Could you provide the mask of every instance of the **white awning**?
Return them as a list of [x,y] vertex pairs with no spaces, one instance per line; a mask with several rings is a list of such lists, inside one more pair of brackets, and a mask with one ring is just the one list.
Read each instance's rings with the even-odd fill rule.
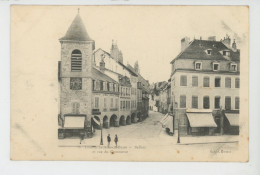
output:
[[239,114],[235,113],[225,113],[225,114],[228,119],[231,126],[239,126]]
[[191,128],[192,127],[217,127],[217,126],[213,118],[212,113],[186,113],[190,123]]
[[65,128],[81,129],[83,129],[84,128],[85,116],[65,116],[64,127]]
[[96,119],[93,117],[94,122],[98,125],[100,125],[100,122]]
[[173,131],[173,117],[169,115],[168,115],[166,119],[163,124],[163,125],[165,128],[169,128],[172,133]]

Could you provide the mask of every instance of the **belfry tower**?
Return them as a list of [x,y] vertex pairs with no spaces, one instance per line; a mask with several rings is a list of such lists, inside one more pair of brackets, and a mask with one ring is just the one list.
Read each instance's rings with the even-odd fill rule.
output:
[[85,117],[84,124],[84,129],[91,129],[91,92],[92,82],[91,77],[92,63],[93,51],[95,48],[95,42],[89,37],[79,13],[78,13],[74,19],[67,32],[65,36],[59,39],[61,46],[61,61],[59,61],[59,72],[60,94],[60,106],[59,125],[64,127],[65,117],[69,117],[76,120],[80,118]]

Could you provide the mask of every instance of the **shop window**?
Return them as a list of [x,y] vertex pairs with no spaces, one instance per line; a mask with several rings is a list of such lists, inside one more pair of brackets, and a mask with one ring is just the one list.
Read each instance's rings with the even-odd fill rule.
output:
[[226,77],[225,80],[225,87],[227,88],[231,88],[231,78],[230,77]]
[[198,96],[192,96],[192,108],[196,108],[197,110],[198,106]]
[[225,96],[225,108],[226,110],[230,110],[231,108],[231,97],[227,96],[226,98]]
[[220,107],[220,98],[221,97],[217,96],[215,98],[215,109],[219,109]]
[[180,86],[187,86],[187,76],[186,75],[182,75],[180,78]]
[[71,71],[78,72],[82,70],[82,55],[80,50],[73,50],[73,51],[71,55]]
[[215,77],[215,87],[221,87],[221,78],[219,77]]
[[192,86],[194,87],[198,87],[198,76],[192,76]]
[[210,85],[210,78],[208,77],[204,77],[203,80],[203,87],[209,87]]
[[185,95],[181,95],[180,98],[180,108],[186,108],[186,96]]
[[203,108],[205,109],[209,109],[210,107],[210,103],[209,96],[204,96],[203,99]]

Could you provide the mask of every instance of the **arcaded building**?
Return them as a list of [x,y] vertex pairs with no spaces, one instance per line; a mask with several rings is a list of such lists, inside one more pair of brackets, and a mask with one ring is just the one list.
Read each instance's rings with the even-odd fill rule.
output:
[[[60,111],[58,115],[59,127],[59,138],[63,138],[80,134],[89,137],[93,135],[94,129],[116,127],[128,125],[142,120],[138,117],[140,111],[137,110],[138,95],[138,84],[140,80],[139,74],[124,65],[122,52],[118,48],[117,44],[113,42],[109,53],[100,48],[100,49],[95,50],[95,41],[90,38],[79,14],[77,14],[64,37],[60,38],[61,48],[61,61],[58,62],[58,78],[60,86]],[[147,116],[148,112],[143,115]],[[145,99],[145,103],[147,103],[147,99]]]

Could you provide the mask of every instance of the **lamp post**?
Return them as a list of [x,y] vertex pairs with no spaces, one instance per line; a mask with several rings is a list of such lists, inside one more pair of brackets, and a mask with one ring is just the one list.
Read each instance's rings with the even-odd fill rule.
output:
[[101,132],[101,136],[100,145],[103,145],[103,137],[102,130],[103,126],[102,128],[102,123],[100,121]]
[[177,143],[180,143],[180,121],[178,121],[178,136]]

